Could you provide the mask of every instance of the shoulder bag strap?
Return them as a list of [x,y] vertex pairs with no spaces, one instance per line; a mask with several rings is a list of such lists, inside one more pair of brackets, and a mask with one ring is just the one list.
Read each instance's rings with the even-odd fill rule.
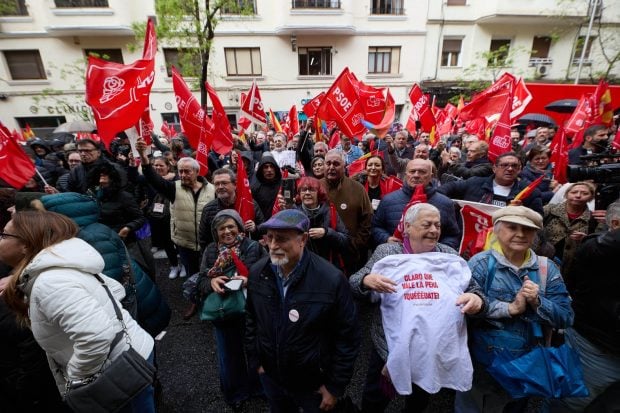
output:
[[108,287],[105,283],[103,279],[97,274],[93,274],[97,279],[105,290],[111,301],[117,318],[122,326],[122,330],[117,333],[110,346],[110,351],[108,357],[112,350],[118,343],[122,338],[125,334],[129,345],[131,345],[130,339],[127,330],[122,314],[111,292]]

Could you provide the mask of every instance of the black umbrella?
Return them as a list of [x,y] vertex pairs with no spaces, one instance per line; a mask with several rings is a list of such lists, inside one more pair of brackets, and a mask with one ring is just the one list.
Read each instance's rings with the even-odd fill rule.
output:
[[575,109],[578,103],[578,99],[560,99],[562,100],[557,100],[550,103],[545,106],[545,110],[561,113],[572,113]]
[[523,124],[534,124],[537,126],[543,126],[556,127],[556,122],[549,116],[544,114],[538,113],[529,113],[519,118],[517,122]]

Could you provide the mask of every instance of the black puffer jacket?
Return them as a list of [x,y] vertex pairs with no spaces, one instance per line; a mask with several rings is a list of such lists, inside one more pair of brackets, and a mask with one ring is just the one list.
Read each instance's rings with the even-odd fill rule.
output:
[[[274,204],[282,182],[282,173],[276,161],[270,153],[266,153],[261,157],[256,174],[256,181],[251,187],[252,196],[259,205],[265,219],[269,219],[271,217]],[[264,176],[262,166],[268,163],[274,165],[276,170],[276,177],[271,181],[267,181]]]
[[355,307],[348,282],[342,273],[322,258],[306,249],[298,265],[292,274],[286,295],[282,301],[277,279],[279,276],[275,273],[268,257],[261,259],[250,270],[246,308],[246,347],[249,369],[256,369],[261,365],[269,377],[287,389],[302,391],[315,391],[323,384],[336,397],[342,396],[351,378],[360,343],[360,334]]

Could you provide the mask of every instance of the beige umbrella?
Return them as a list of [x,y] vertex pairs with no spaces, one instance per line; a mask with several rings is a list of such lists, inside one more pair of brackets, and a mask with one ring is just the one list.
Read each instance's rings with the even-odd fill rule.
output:
[[82,120],[75,120],[77,121],[72,121],[64,123],[57,127],[53,132],[55,133],[68,132],[66,133],[83,132],[91,132],[96,129],[96,125],[91,122]]

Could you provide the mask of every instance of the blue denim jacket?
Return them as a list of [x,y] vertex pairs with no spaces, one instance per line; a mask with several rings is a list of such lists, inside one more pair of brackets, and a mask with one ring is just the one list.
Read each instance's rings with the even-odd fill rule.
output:
[[508,306],[515,298],[524,281],[524,277],[529,275],[530,271],[539,272],[538,256],[530,249],[530,257],[520,268],[516,267],[497,251],[489,250],[477,254],[470,259],[468,264],[472,272],[472,276],[484,291],[489,271],[488,261],[492,253],[496,260],[494,277],[486,292],[489,305],[485,320],[471,324],[470,329],[474,357],[484,364],[486,360],[480,360],[481,352],[495,353],[501,350],[511,351],[516,356],[528,351],[537,343],[532,330],[532,322],[557,329],[563,329],[572,326],[574,315],[571,305],[571,300],[558,268],[552,261],[548,260],[547,280],[545,289],[539,292],[540,305],[535,312],[529,305],[525,312],[515,317],[509,315]]

